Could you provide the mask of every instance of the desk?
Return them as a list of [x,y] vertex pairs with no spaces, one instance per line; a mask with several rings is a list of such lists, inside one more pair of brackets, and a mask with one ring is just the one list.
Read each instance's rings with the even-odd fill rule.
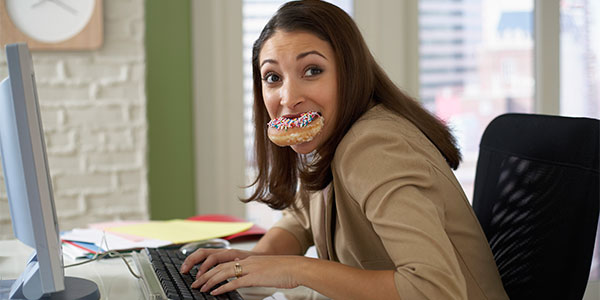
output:
[[[65,269],[65,275],[85,278],[94,281],[99,287],[101,295],[101,299],[143,299],[142,293],[137,280],[129,272],[126,266],[121,259],[104,259],[98,261],[83,265]],[[7,240],[5,241],[0,241],[0,280],[15,279],[20,275],[32,250],[17,240]],[[305,287],[300,287],[295,289],[285,290],[270,288],[246,288],[237,290],[242,294],[245,299],[250,300],[262,299],[278,291],[284,293],[287,299],[292,300],[298,300],[302,299],[313,300],[322,300],[327,298]],[[595,280],[589,283],[583,300],[596,300],[600,299],[600,281]],[[253,242],[233,244],[235,248],[248,250],[252,248],[254,244]],[[65,257],[65,264],[72,264],[74,261]]]
[[[101,299],[143,299],[142,292],[137,279],[130,274],[124,262],[120,259],[104,259],[79,266],[76,266],[65,269],[65,275],[84,278],[94,281],[98,285],[101,295]],[[20,275],[32,250],[27,246],[16,240],[8,240],[4,241],[0,241],[0,280],[15,279]],[[305,287],[301,287],[288,290],[269,288],[249,288],[237,289],[246,300],[262,299],[276,292],[281,292],[290,300],[311,299],[316,300],[327,299],[327,298]],[[232,244],[232,246],[239,249],[250,249],[256,243],[252,242]],[[76,262],[66,257],[63,262],[67,265]]]

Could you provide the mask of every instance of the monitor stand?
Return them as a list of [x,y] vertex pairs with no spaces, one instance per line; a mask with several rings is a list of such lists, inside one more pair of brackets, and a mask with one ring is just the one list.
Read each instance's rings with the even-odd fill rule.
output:
[[[75,277],[64,276],[65,290],[55,293],[41,299],[56,300],[96,300],[100,299],[100,293],[97,284],[91,280]],[[16,280],[0,280],[0,300],[7,300],[13,283]]]

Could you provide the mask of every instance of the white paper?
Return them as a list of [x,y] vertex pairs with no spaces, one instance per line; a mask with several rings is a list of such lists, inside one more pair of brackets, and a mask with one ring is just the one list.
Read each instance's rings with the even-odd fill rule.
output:
[[[104,249],[111,250],[125,250],[148,247],[151,248],[155,248],[165,246],[172,244],[171,242],[162,240],[148,239],[137,241],[132,241],[114,234],[96,229],[75,229],[61,234],[61,239],[65,240],[92,243]],[[105,239],[105,243],[103,243],[103,236]]]

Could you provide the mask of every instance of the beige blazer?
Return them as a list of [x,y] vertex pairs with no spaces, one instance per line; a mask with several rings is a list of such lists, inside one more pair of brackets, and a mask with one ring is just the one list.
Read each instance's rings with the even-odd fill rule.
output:
[[296,211],[285,211],[283,217],[275,226],[289,231],[297,238],[304,251],[314,243],[320,258],[338,262],[361,269],[380,270],[395,270],[395,285],[401,299],[508,299],[503,287],[490,249],[484,234],[460,186],[444,158],[428,139],[410,122],[378,105],[369,111],[355,123],[339,145],[332,163],[333,182],[325,191],[312,194],[309,204]]

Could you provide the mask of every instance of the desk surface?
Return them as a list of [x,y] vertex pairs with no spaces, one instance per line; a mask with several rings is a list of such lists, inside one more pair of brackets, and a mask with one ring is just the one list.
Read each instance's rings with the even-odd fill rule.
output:
[[[79,277],[89,279],[95,282],[99,287],[101,295],[101,299],[143,299],[142,292],[137,279],[130,274],[124,262],[120,259],[104,259],[79,266],[70,267],[65,269],[65,275]],[[16,240],[0,241],[0,280],[16,279],[22,271],[29,256],[32,251],[29,247]],[[303,299],[328,299],[321,295],[305,287],[300,287],[295,289],[287,290],[268,288],[246,288],[238,290],[246,300],[263,299],[271,295],[276,292],[282,292],[288,300]],[[240,249],[250,249],[254,244],[252,241],[246,243],[234,244],[233,247]],[[65,265],[71,264],[77,262],[65,257],[64,260]]]
[[[65,275],[86,278],[98,283],[101,295],[101,299],[144,299],[137,279],[130,274],[126,266],[121,259],[104,259],[86,264],[65,269]],[[29,256],[32,250],[17,240],[0,241],[0,280],[16,279],[25,267],[25,263]],[[327,298],[307,288],[301,287],[295,289],[287,290],[268,288],[246,288],[237,290],[248,300],[263,299],[271,295],[276,292],[282,292],[288,300],[304,299],[313,300],[322,300]],[[584,300],[600,299],[600,281],[593,281],[588,284]],[[233,244],[234,248],[243,249],[250,249],[254,244],[253,242]],[[76,262],[66,257],[64,263],[69,264]]]

